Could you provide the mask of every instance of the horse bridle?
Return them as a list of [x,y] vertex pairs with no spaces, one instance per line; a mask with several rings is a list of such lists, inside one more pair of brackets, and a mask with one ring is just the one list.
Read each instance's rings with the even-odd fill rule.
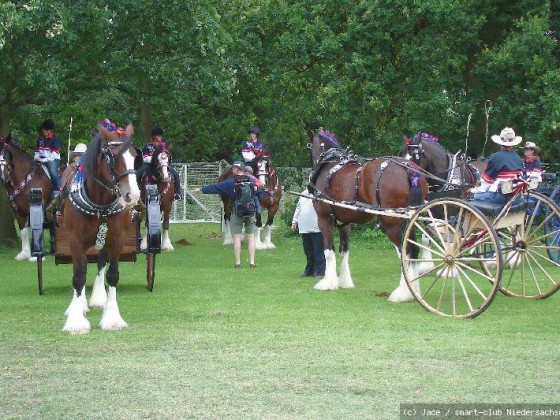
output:
[[127,169],[117,176],[114,171],[116,164],[115,154],[111,150],[111,148],[119,147],[118,155],[121,156],[131,147],[132,143],[131,139],[127,139],[120,142],[108,142],[107,147],[101,148],[101,155],[107,164],[113,185],[109,186],[95,176],[94,179],[97,183],[109,191],[113,196],[118,197],[121,195],[118,183],[123,177],[136,173],[136,169]]
[[405,145],[407,147],[407,151],[408,153],[411,157],[411,159],[414,163],[419,164],[421,158],[424,154],[424,150],[421,141],[417,144],[412,144],[413,139],[408,139]]
[[[162,175],[161,168],[166,166],[169,168],[170,153],[166,150],[161,150],[157,157],[157,161],[155,165],[156,165],[156,170],[158,171],[159,175]],[[167,157],[167,162],[169,163],[165,164],[161,163],[160,158],[161,155],[166,155]]]

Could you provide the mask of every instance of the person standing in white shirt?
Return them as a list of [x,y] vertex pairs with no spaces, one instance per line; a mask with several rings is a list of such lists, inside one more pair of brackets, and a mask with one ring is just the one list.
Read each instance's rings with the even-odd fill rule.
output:
[[313,277],[322,278],[325,274],[326,262],[324,252],[324,247],[323,238],[318,225],[317,215],[313,205],[312,197],[306,189],[301,193],[306,196],[300,196],[292,220],[291,229],[294,231],[298,230],[302,237],[303,247],[307,261],[304,272],[300,275],[303,277]]

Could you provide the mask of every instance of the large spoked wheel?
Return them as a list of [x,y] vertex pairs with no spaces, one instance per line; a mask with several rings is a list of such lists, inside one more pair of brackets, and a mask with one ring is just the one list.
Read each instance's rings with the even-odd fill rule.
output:
[[525,212],[524,223],[499,230],[498,234],[502,243],[502,248],[504,263],[503,278],[500,291],[509,296],[531,299],[544,299],[554,294],[560,287],[560,277],[558,273],[560,254],[560,209],[552,199],[536,192],[530,191],[527,197],[527,208]]
[[[549,226],[548,226],[553,233],[554,234],[547,238],[547,249],[549,257],[556,263],[560,263],[560,219],[555,216],[551,220]],[[550,196],[550,198],[559,209],[560,207],[560,185],[553,192]]]
[[[405,229],[402,246],[401,259],[403,270],[407,284],[415,298],[426,310],[445,316],[459,318],[471,318],[480,315],[493,300],[500,286],[502,265],[500,244],[496,233],[491,224],[479,210],[458,199],[442,199],[429,202],[419,209],[409,221]],[[410,257],[407,250],[412,251]]]

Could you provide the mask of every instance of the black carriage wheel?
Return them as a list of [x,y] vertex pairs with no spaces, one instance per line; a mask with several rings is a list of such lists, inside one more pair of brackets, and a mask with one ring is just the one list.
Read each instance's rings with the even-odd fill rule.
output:
[[[500,285],[502,265],[500,244],[495,231],[486,218],[479,210],[459,199],[440,199],[431,201],[420,208],[408,222],[404,233],[401,254],[402,267],[408,287],[418,302],[428,311],[452,318],[472,318],[481,314],[490,304],[494,298]],[[420,252],[417,258],[410,258],[405,251],[408,246],[417,246]],[[481,264],[492,262],[493,268],[482,269]]]

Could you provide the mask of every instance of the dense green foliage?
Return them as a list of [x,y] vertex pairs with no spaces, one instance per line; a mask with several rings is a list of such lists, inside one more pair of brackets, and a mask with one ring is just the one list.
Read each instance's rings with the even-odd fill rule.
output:
[[[71,265],[55,265],[51,256],[44,262],[44,296],[38,296],[35,263],[10,262],[18,250],[0,248],[0,418],[160,419],[197,418],[208,419],[399,419],[399,403],[470,403],[486,409],[497,404],[558,404],[560,294],[539,302],[498,295],[488,310],[473,320],[451,320],[426,312],[417,303],[393,304],[383,294],[394,289],[399,280],[399,263],[393,247],[385,239],[386,247],[366,247],[364,242],[352,246],[350,261],[356,288],[324,292],[314,290],[314,281],[299,276],[305,262],[300,238],[275,236],[276,250],[257,252],[257,270],[247,269],[245,245],[242,251],[243,269],[233,270],[233,248],[221,246],[219,225],[171,225],[172,241],[187,240],[190,246],[176,245],[175,252],[157,255],[156,280],[152,294],[145,289],[145,262],[141,255],[136,263],[122,263],[118,295],[119,308],[129,327],[117,332],[99,330],[100,310],[91,310],[87,315],[93,329],[85,336],[71,336],[62,332],[65,310],[71,299]],[[88,298],[95,273],[95,264],[88,265]]]
[[[560,5],[550,0],[524,0],[513,3],[500,0],[441,1],[387,0],[347,1],[277,0],[187,1],[113,0],[103,1],[25,0],[0,3],[0,126],[4,134],[11,129],[25,144],[33,145],[38,124],[46,117],[55,119],[64,138],[72,116],[74,140],[86,140],[94,123],[107,115],[123,125],[130,120],[136,124],[141,143],[153,125],[161,125],[174,145],[175,161],[233,159],[249,125],[260,124],[265,142],[271,147],[277,165],[307,165],[305,129],[325,126],[337,132],[343,144],[348,144],[362,156],[395,154],[402,134],[422,130],[436,134],[450,150],[464,149],[470,114],[468,153],[473,156],[494,151],[492,143],[485,145],[486,137],[507,125],[543,147],[544,161],[558,160],[560,152],[557,140],[560,124]],[[488,134],[486,130],[485,105],[491,105]]]

